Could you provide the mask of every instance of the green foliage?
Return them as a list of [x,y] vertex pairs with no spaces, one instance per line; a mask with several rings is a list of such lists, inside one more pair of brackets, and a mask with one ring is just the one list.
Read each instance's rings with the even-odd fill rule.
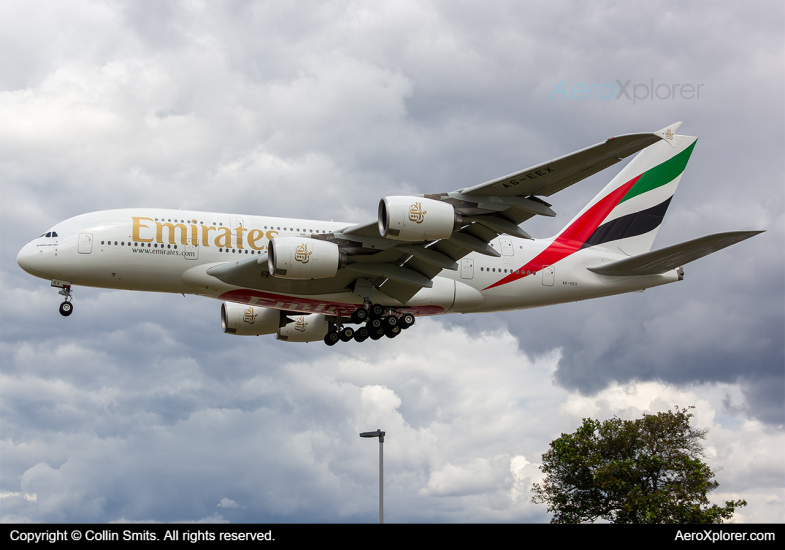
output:
[[600,518],[616,523],[720,523],[731,518],[736,508],[748,504],[744,500],[726,501],[725,506],[709,505],[707,494],[718,486],[711,468],[702,462],[703,452],[702,441],[708,431],[690,427],[691,407],[652,415],[644,415],[642,419],[627,421],[615,417],[604,422],[586,418],[577,432],[562,435],[550,444],[550,450],[544,454],[541,469],[546,475],[542,483],[533,485],[533,503],[546,503],[553,514],[552,523],[570,523],[593,522]]

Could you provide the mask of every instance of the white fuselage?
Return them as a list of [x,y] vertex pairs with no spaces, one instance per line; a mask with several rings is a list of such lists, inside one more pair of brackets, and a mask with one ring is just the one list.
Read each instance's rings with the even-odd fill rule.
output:
[[[351,312],[364,299],[346,288],[330,288],[325,280],[324,293],[315,293],[313,283],[306,294],[299,291],[298,285],[269,276],[265,281],[266,289],[248,289],[227,284],[205,273],[209,268],[265,254],[268,240],[277,236],[303,236],[333,232],[352,224],[309,220],[144,208],[96,212],[75,217],[58,224],[47,233],[58,236],[42,236],[28,243],[18,254],[18,264],[32,275],[66,284],[129,290],[194,294],[233,302],[287,310],[329,314]],[[547,266],[532,266],[530,262],[552,243],[554,239],[530,240],[501,236],[490,243],[502,256],[496,257],[473,253],[461,259],[457,271],[444,270],[433,280],[433,288],[424,288],[404,305],[376,289],[371,301],[387,306],[407,306],[417,315],[501,311],[537,307],[640,290],[679,280],[676,270],[660,275],[617,277],[596,274],[586,269],[626,257],[601,246],[579,250]]]

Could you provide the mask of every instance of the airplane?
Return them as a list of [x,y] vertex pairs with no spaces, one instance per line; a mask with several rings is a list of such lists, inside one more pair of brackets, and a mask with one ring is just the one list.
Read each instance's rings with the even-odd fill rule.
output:
[[[538,307],[637,291],[683,280],[685,264],[763,232],[737,231],[710,235],[653,251],[651,247],[698,138],[674,134],[681,121],[657,132],[622,135],[498,179],[446,193],[385,197],[379,203],[377,219],[360,224],[150,208],[135,208],[88,213],[62,221],[23,247],[16,260],[27,273],[50,281],[64,298],[59,311],[64,317],[73,314],[72,289],[74,285],[127,290],[193,294],[221,300],[222,332],[235,335],[274,335],[278,341],[334,343],[396,337],[414,324],[417,317],[457,313],[496,312]],[[638,153],[555,237],[534,240],[520,225],[535,216],[556,216],[545,198]]]

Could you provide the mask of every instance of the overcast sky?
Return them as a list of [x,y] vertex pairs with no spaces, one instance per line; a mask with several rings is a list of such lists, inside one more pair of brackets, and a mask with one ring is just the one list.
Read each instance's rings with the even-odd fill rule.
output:
[[[385,432],[385,513],[387,522],[548,522],[545,506],[532,504],[530,489],[550,440],[576,429],[584,416],[629,418],[694,404],[696,426],[707,428],[706,459],[719,470],[713,502],[744,497],[750,504],[735,516],[738,522],[785,522],[785,100],[785,6],[780,2],[221,2],[0,2],[0,274],[3,292],[0,304],[0,519],[10,521],[105,522],[113,521],[374,522],[378,515],[378,445],[357,435],[381,427]],[[442,192],[477,184],[622,134],[655,131],[681,119],[680,133],[700,137],[655,243],[655,249],[719,231],[766,229],[766,233],[686,266],[685,281],[639,293],[526,311],[423,319],[395,340],[326,346],[222,334],[218,302],[201,298],[75,288],[75,315],[60,317],[56,290],[17,267],[18,249],[59,221],[90,211],[143,206],[360,222],[373,221],[379,199],[387,195]],[[554,235],[619,171],[615,166],[550,198],[559,216],[523,225],[535,238]],[[700,97],[627,99],[615,81],[634,85],[700,86]],[[570,91],[581,83],[595,92],[573,100]]]

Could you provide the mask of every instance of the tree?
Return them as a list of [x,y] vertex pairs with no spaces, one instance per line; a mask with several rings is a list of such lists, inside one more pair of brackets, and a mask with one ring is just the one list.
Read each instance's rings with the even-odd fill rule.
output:
[[616,523],[718,523],[731,518],[736,508],[747,505],[745,500],[726,501],[724,506],[710,505],[706,494],[718,487],[713,470],[700,459],[704,457],[702,443],[707,431],[690,427],[691,407],[652,415],[644,414],[642,419],[627,421],[615,417],[604,422],[585,418],[582,425],[575,433],[562,435],[550,444],[550,450],[544,454],[541,469],[546,475],[542,482],[533,485],[533,503],[546,503],[553,514],[552,523],[593,522],[600,518]]

